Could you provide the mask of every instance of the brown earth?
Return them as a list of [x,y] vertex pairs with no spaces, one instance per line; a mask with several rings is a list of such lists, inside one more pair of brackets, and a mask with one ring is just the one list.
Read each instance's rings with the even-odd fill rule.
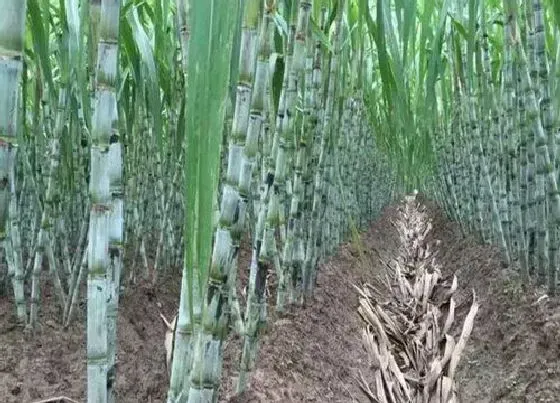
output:
[[[356,380],[360,373],[367,377],[366,355],[361,343],[361,320],[356,312],[358,297],[352,285],[374,280],[382,261],[386,262],[397,248],[398,237],[391,223],[397,215],[396,207],[389,207],[362,237],[365,254],[360,256],[357,243],[345,243],[327,263],[321,265],[314,300],[311,306],[296,309],[280,319],[270,312],[270,324],[262,338],[257,366],[247,391],[241,396],[233,396],[237,372],[240,339],[232,335],[226,344],[222,401],[237,402],[338,402],[367,401]],[[514,272],[500,268],[497,250],[491,246],[480,245],[472,238],[462,236],[456,224],[449,222],[434,204],[426,202],[434,227],[430,240],[440,239],[439,258],[444,274],[456,272],[462,293],[458,301],[467,311],[474,288],[481,305],[466,353],[462,360],[459,383],[462,402],[560,402],[560,305],[555,298],[535,303],[543,291],[533,286],[523,287]],[[0,296],[0,389],[0,402],[28,403],[63,395],[78,401],[84,401],[86,376],[85,345],[85,297],[81,303],[74,325],[63,331],[57,321],[58,313],[47,282],[44,288],[41,332],[32,339],[13,323],[13,301]],[[164,329],[158,311],[170,317],[176,309],[180,284],[179,277],[161,279],[156,288],[144,283],[129,287],[119,306],[119,337],[117,402],[164,402],[167,386],[163,343]],[[248,267],[249,249],[241,250],[240,267]]]
[[463,236],[458,225],[446,219],[442,211],[432,203],[425,202],[432,218],[433,237],[441,240],[439,251],[439,261],[444,273],[457,273],[459,287],[464,291],[458,301],[466,311],[471,300],[470,294],[474,288],[480,304],[473,331],[467,345],[465,356],[460,364],[459,387],[464,403],[497,403],[516,402],[523,403],[560,402],[560,302],[558,298],[546,298],[546,289],[532,284],[524,284],[515,270],[501,268],[498,248],[480,244],[471,236]]

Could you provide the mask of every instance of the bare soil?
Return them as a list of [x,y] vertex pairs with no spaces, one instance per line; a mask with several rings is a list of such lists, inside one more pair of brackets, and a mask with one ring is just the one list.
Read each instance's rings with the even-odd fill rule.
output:
[[498,248],[480,244],[474,237],[462,235],[458,224],[448,221],[440,209],[430,202],[425,202],[432,218],[433,233],[441,242],[439,249],[439,261],[444,271],[457,274],[459,286],[463,292],[458,302],[467,310],[473,288],[481,305],[460,368],[458,383],[464,403],[501,403],[512,402],[527,403],[560,402],[560,302],[558,298],[546,298],[546,289],[532,284],[524,284],[517,272],[509,268],[501,269]]
[[[220,402],[368,402],[358,386],[357,378],[368,373],[366,356],[361,341],[362,322],[357,313],[358,297],[353,285],[373,280],[383,261],[387,262],[398,246],[398,237],[391,222],[396,216],[396,206],[385,208],[382,215],[362,236],[364,253],[360,254],[356,243],[343,244],[336,254],[320,267],[315,299],[309,306],[292,309],[288,315],[278,317],[270,311],[270,324],[261,340],[258,362],[247,391],[241,396],[234,396],[239,356],[240,339],[233,335],[227,341],[224,360],[224,379]],[[439,208],[426,201],[434,227],[431,241],[439,238],[439,261],[444,273],[457,273],[459,286],[462,290],[458,303],[463,305],[465,315],[474,288],[481,305],[465,355],[462,359],[459,381],[462,402],[558,402],[560,394],[560,306],[557,299],[545,299],[536,303],[544,291],[531,285],[525,287],[511,269],[501,269],[497,249],[479,244],[472,238],[462,236],[457,225],[448,221]],[[45,276],[41,316],[42,330],[32,338],[14,324],[12,299],[0,296],[0,402],[28,403],[63,395],[78,401],[85,401],[86,371],[85,340],[85,297],[81,303],[74,324],[64,331],[57,321],[58,313],[48,280]],[[171,318],[178,304],[180,276],[161,277],[156,287],[144,283],[128,288],[119,306],[117,402],[165,402],[168,379],[166,374],[163,342],[165,330],[159,316],[159,310]],[[250,251],[246,246],[241,252],[239,267],[248,267]],[[246,274],[239,277],[245,282]]]

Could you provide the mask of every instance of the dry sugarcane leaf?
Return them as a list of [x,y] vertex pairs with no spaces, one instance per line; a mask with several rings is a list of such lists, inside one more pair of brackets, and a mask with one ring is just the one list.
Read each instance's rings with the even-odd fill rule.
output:
[[415,243],[413,246],[413,247],[415,251],[415,256],[416,260],[423,260],[425,257],[425,249],[421,247]]
[[396,336],[399,339],[403,339],[399,337],[402,332],[401,332],[397,323],[382,309],[378,306],[375,309],[376,314],[380,318],[382,322],[386,324],[387,329],[390,330],[390,334],[394,337]]
[[360,389],[364,392],[364,393],[369,400],[370,401],[375,403],[379,403],[380,401],[377,396],[375,396],[371,390],[371,389],[366,388],[366,387],[361,381],[359,384]]
[[379,345],[374,339],[372,339],[371,348],[372,346],[371,351],[373,352],[373,356],[376,361],[377,365],[376,368],[382,370],[384,365],[383,362],[382,354],[380,350]]
[[431,281],[430,290],[430,298],[433,294],[433,292],[437,284],[440,280],[442,276],[441,277],[441,272],[438,268],[434,268],[434,269]]
[[367,298],[365,299],[373,298],[372,291],[373,287],[371,284],[367,283],[364,283],[360,289],[359,287],[359,293],[361,298]]
[[423,345],[422,339],[423,340],[428,330],[428,326],[426,322],[427,321],[423,321],[419,323],[419,327],[418,331],[414,334],[414,338],[417,342],[418,344]]
[[400,388],[400,384],[398,381],[394,376],[390,374],[391,378],[391,382],[390,384],[391,390],[390,394],[392,398],[395,402],[399,402],[408,401],[408,399],[406,399],[405,394],[401,387]]
[[439,345],[442,338],[442,337],[438,323],[436,319],[434,317],[433,322],[433,326],[432,335],[431,333],[432,338],[431,342],[434,350],[430,350],[434,353],[432,354],[437,354],[439,349]]
[[406,322],[406,328],[404,332],[403,331],[403,336],[407,336],[408,334],[413,332],[417,329],[417,325],[412,321],[407,319]]
[[429,389],[426,387],[425,386],[422,390],[422,402],[425,403],[429,403],[430,397]]
[[425,261],[429,259],[432,255],[433,253],[429,244],[425,246],[424,250],[423,259]]
[[461,403],[461,402],[458,397],[457,393],[454,391],[453,390],[452,395],[449,399],[447,403]]
[[432,267],[438,267],[438,265],[435,259],[436,259],[436,258],[435,254],[431,259],[429,263]]
[[471,306],[470,310],[465,320],[460,338],[455,348],[451,358],[448,375],[452,379],[454,379],[456,368],[460,359],[461,354],[465,347],[467,341],[472,331],[474,323],[474,319],[479,307],[474,290],[473,291],[473,302]]
[[364,322],[369,323],[365,310],[362,305],[362,301],[360,299],[360,306],[358,308],[358,312],[360,316],[361,316]]
[[370,317],[371,313],[370,314],[371,309],[368,300],[364,299],[360,299],[359,304],[358,310],[361,315],[366,323],[371,323]]
[[388,394],[389,402],[395,402],[396,400],[395,395],[394,397],[393,385],[394,383],[391,378],[391,373],[388,368],[383,369],[382,372],[382,376],[384,383],[386,387],[385,392]]
[[394,333],[398,332],[398,325],[396,322],[396,314],[394,311],[396,310],[394,304],[389,304],[383,307],[376,306],[375,313],[382,323],[385,325],[387,333]]
[[439,318],[441,317],[441,313],[439,309],[436,307],[432,305],[430,305],[430,313],[433,326],[434,330],[433,335],[433,343],[435,347],[441,339],[441,335],[439,325]]
[[[405,329],[402,332],[403,337],[410,332],[410,329],[414,328],[415,324],[407,317],[402,313],[398,313],[398,318],[400,321],[401,325],[401,329]],[[405,309],[408,307],[404,307]]]
[[415,273],[411,273],[406,276],[404,276],[405,284],[407,291],[407,293],[404,297],[402,302],[406,304],[407,302],[408,304],[411,299],[414,300],[415,298],[415,290],[417,281],[416,278],[417,277]]
[[436,360],[432,362],[431,366],[430,371],[426,377],[424,384],[425,385],[425,389],[429,392],[434,386],[442,373],[442,368],[441,364],[439,360]]
[[377,368],[380,368],[380,361],[378,348],[374,337],[372,333],[370,333],[364,329],[363,335],[362,339],[369,357],[370,361],[370,366]]
[[431,394],[430,399],[430,403],[442,403],[441,398],[441,378],[438,378],[437,382],[436,383],[435,389]]
[[429,291],[431,274],[427,273],[423,275],[423,283],[422,306],[423,312],[427,312],[427,304],[429,296]]
[[[428,322],[427,324],[428,329],[427,329],[425,341],[425,349],[427,353],[429,353],[433,351],[435,347],[433,342],[434,336],[434,329],[432,325]],[[426,320],[428,321],[429,317],[427,315]]]
[[433,227],[431,222],[430,221],[427,225],[425,230],[423,234],[423,238],[426,238],[428,234],[432,229]]
[[425,260],[420,262],[416,264],[416,270],[417,276],[420,276],[422,273],[427,272],[426,266],[427,268],[428,262]]
[[413,365],[415,369],[418,373],[421,373],[424,368],[423,351],[419,348],[418,343],[414,343],[412,346],[413,350],[413,354],[410,358]]
[[400,386],[406,397],[409,401],[411,398],[411,392],[409,387],[405,379],[403,374],[397,365],[397,364],[393,356],[392,355],[389,359],[389,368],[393,373]]
[[450,293],[454,293],[456,291],[457,287],[457,278],[455,274],[453,276],[453,280],[450,291],[452,292]]
[[447,364],[451,357],[454,349],[455,347],[455,341],[453,337],[449,335],[445,335],[446,340],[444,354],[442,359],[441,362],[442,367],[443,367]]
[[390,275],[388,270],[385,270],[385,284],[386,289],[390,290],[391,288],[391,280]]
[[423,348],[423,345],[419,345],[417,349],[417,358],[416,356],[417,369],[419,373],[423,373],[425,374],[429,372],[429,363],[426,356],[425,352]]
[[410,263],[407,263],[403,266],[407,269],[407,273],[408,275],[412,275],[414,274],[416,270],[416,266],[415,265]]
[[404,280],[401,270],[400,265],[396,265],[395,272],[396,276],[398,280],[398,284],[401,298],[405,297],[406,293],[406,288],[405,284],[406,280]]
[[448,377],[444,376],[441,379],[442,383],[441,388],[441,401],[444,403],[448,403],[449,400],[452,395],[453,383],[452,379]]
[[[403,363],[401,366],[401,368],[408,368],[410,365],[410,360],[406,352],[404,351],[402,351],[398,353],[399,357],[401,357],[403,361]],[[406,349],[406,346],[405,347]]]
[[403,277],[403,285],[405,288],[405,292],[402,297],[402,301],[404,302],[412,298],[414,298],[415,293],[414,289],[414,285],[408,280],[404,274]]
[[454,320],[455,302],[453,297],[450,298],[450,303],[448,315],[445,323],[443,329],[443,333],[446,334],[448,333],[452,325]]
[[428,283],[428,288],[427,297],[430,298],[432,297],[434,290],[435,287],[440,278],[440,275],[439,270],[432,268],[432,271],[427,279]]
[[389,353],[390,355],[388,344],[389,344],[387,339],[387,342],[380,341],[378,344],[379,350],[380,370],[385,371],[388,367],[389,357]]
[[365,298],[369,298],[369,295],[367,295],[367,289],[365,284],[360,287],[354,284],[352,284],[353,286],[357,291],[359,295],[359,297]]
[[410,310],[412,315],[412,319],[417,325],[418,323],[419,317],[423,316],[422,315],[418,313],[419,309],[419,304],[417,300],[415,299],[411,299],[410,304]]
[[375,326],[376,321],[378,321],[378,319],[374,311],[374,309],[372,305],[369,300],[364,299],[360,301],[360,303],[363,308],[363,310],[368,322]]
[[413,297],[414,295],[415,300],[420,302],[422,299],[423,290],[424,286],[423,281],[423,277],[416,277],[414,287],[414,292]]
[[363,375],[360,371],[360,379],[359,386],[369,399],[373,402],[382,403],[386,403],[386,400],[380,400],[379,397],[374,394],[370,387],[368,383],[363,376]]
[[362,328],[362,340],[364,348],[368,354],[369,355],[371,354],[370,349],[370,343],[369,339],[370,335],[368,331],[369,324],[366,327]]
[[416,364],[417,360],[416,361],[417,353],[417,348],[416,344],[412,342],[407,345],[405,345],[405,351],[407,356],[409,360],[409,366],[412,366],[418,373],[418,368]]
[[406,382],[411,385],[410,388],[410,389],[418,387],[421,383],[421,381],[417,373],[415,376],[414,376],[409,373],[403,373],[404,378],[408,381]]

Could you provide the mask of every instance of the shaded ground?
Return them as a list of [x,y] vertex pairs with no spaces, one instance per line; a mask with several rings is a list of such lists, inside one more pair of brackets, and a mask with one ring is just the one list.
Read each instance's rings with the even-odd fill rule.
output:
[[[54,296],[50,295],[50,287],[45,287],[43,298],[43,310],[41,316],[42,329],[40,334],[33,338],[23,334],[22,329],[14,327],[12,319],[5,315],[0,316],[0,401],[7,403],[15,402],[28,403],[52,397],[63,395],[78,401],[85,401],[86,372],[85,335],[85,298],[82,299],[74,324],[65,332],[56,321],[59,316],[54,307]],[[164,329],[158,314],[158,305],[162,305],[162,311],[170,317],[177,300],[178,286],[168,282],[165,287],[154,290],[146,284],[139,284],[134,291],[125,295],[120,308],[118,323],[119,346],[118,357],[117,402],[161,402],[163,387],[167,381],[163,343]],[[3,313],[12,311],[12,305],[0,298],[0,309]]]
[[[338,402],[367,401],[355,380],[360,371],[367,373],[365,354],[361,342],[361,320],[357,314],[357,294],[352,285],[371,280],[381,260],[386,262],[397,246],[398,237],[390,221],[396,217],[396,209],[390,206],[362,238],[365,254],[360,258],[354,243],[343,245],[332,259],[321,267],[314,304],[283,318],[271,318],[271,323],[261,342],[259,360],[248,391],[243,396],[231,397],[235,387],[240,340],[232,335],[226,346],[224,369],[224,386],[221,401],[240,402],[305,402]],[[471,238],[463,238],[456,225],[447,221],[439,210],[427,202],[433,221],[432,241],[441,239],[439,258],[444,273],[457,272],[465,313],[470,302],[471,288],[475,289],[481,305],[461,368],[459,383],[463,402],[558,402],[560,393],[560,311],[557,300],[547,300],[534,304],[543,292],[535,288],[524,289],[513,274],[500,268],[497,252],[493,247],[479,245]],[[33,340],[13,325],[12,302],[0,297],[0,381],[0,402],[29,403],[50,397],[63,395],[84,402],[85,388],[85,299],[83,300],[74,325],[65,332],[55,321],[58,313],[47,285],[43,294],[42,333]],[[163,402],[167,386],[163,344],[164,330],[158,313],[159,309],[170,318],[178,302],[179,280],[163,279],[155,290],[146,284],[130,288],[120,304],[117,402]],[[248,249],[243,249],[240,267],[247,267]]]
[[[243,396],[232,398],[231,401],[314,401],[349,402],[354,398],[358,401],[366,401],[354,380],[360,370],[367,370],[362,361],[363,351],[360,338],[360,320],[356,314],[357,298],[352,285],[366,279],[364,273],[371,273],[371,266],[359,265],[350,245],[344,245],[329,262],[320,268],[314,306],[296,310],[282,318],[275,318],[271,311],[272,323],[263,338],[258,366],[250,383],[250,391]],[[41,318],[43,325],[42,332],[34,338],[25,336],[21,329],[14,326],[12,314],[4,315],[0,318],[0,402],[26,403],[61,395],[84,402],[86,381],[85,330],[85,298],[82,299],[75,323],[69,330],[62,330],[56,321],[57,311],[48,281],[45,277]],[[118,327],[119,347],[118,359],[117,402],[163,402],[167,389],[167,379],[163,346],[164,330],[159,314],[159,308],[168,317],[172,317],[178,301],[179,281],[161,278],[162,284],[154,289],[147,284],[140,284],[128,291],[120,302]],[[235,389],[240,343],[239,337],[231,336],[226,345],[224,368],[224,387],[220,401],[228,401]],[[388,249],[390,225],[385,218],[365,237],[381,239],[386,243],[377,243],[376,249]],[[0,312],[12,312],[13,302],[0,298]],[[240,267],[248,267],[249,250],[245,247],[240,254]],[[378,236],[379,231],[386,235]]]
[[[377,252],[394,249],[397,239],[389,220],[395,209],[389,208],[387,212],[363,237],[364,254],[360,257],[358,252],[359,246],[355,243],[344,244],[331,260],[320,267],[314,303],[309,307],[296,309],[293,314],[282,318],[272,318],[270,327],[262,339],[257,367],[246,393],[230,398],[228,402],[365,402],[369,401],[359,388],[356,380],[361,372],[368,373],[367,361],[361,338],[362,322],[357,313],[358,301],[356,290],[353,285],[372,280],[372,264],[377,265]],[[230,397],[235,387],[240,342],[232,339],[230,348],[226,349],[226,377],[223,394]]]

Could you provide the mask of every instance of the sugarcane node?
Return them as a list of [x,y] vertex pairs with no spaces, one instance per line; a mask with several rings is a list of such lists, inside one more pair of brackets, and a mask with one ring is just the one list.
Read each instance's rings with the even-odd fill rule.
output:
[[220,278],[216,278],[212,277],[208,279],[208,291],[209,301],[214,294],[220,292],[221,288],[223,284],[223,279],[227,277],[224,275],[220,275]]
[[257,275],[255,281],[255,290],[257,294],[257,296],[263,296],[264,294],[266,282],[268,271],[268,265],[260,263],[259,263],[257,271]]
[[266,178],[266,186],[270,188],[274,183],[274,177],[275,177],[274,173],[270,172],[268,172]]
[[91,209],[95,212],[98,213],[106,213],[110,211],[111,209],[109,205],[98,203],[92,203]]
[[122,246],[118,246],[110,245],[109,248],[109,256],[111,260],[115,259],[119,257]]

